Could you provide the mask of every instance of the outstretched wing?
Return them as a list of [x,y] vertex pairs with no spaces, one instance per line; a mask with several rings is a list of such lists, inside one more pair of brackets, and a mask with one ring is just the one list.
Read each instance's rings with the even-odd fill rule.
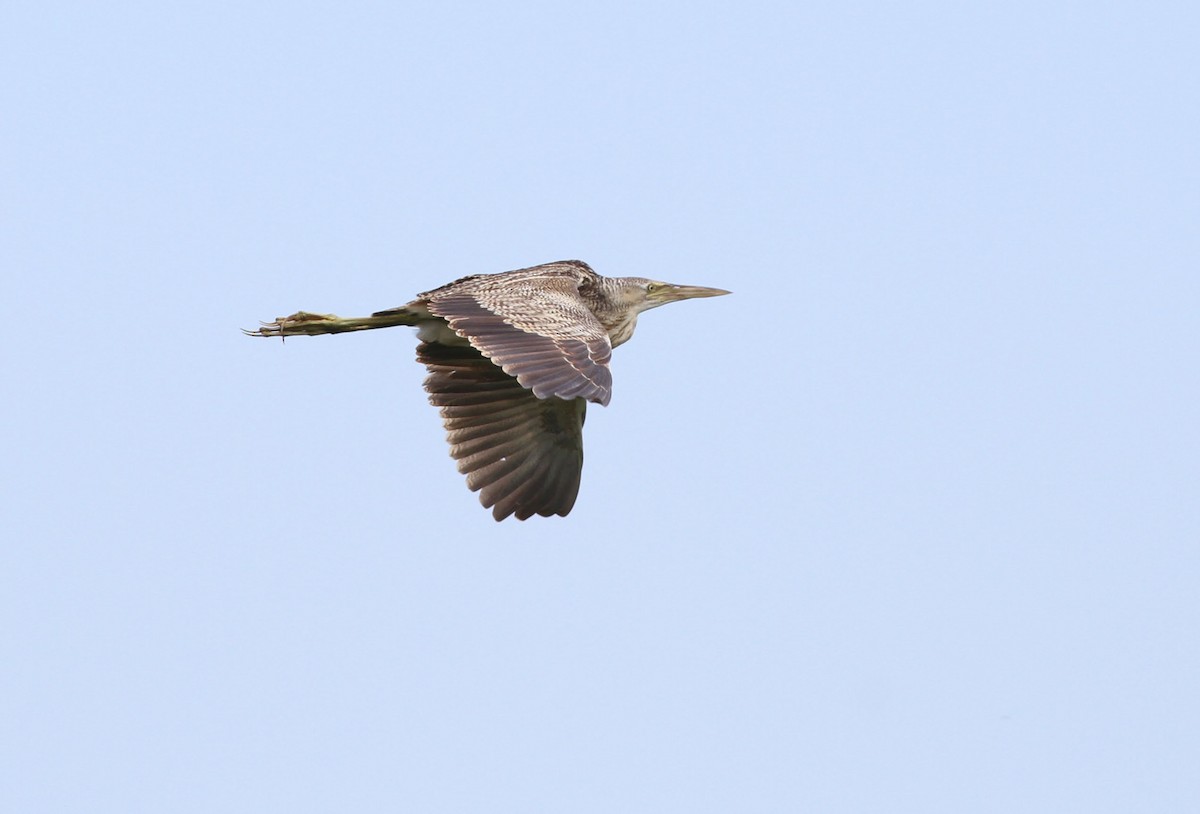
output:
[[577,280],[566,276],[553,276],[499,289],[431,292],[427,304],[430,313],[446,320],[451,328],[538,398],[585,399],[607,405],[611,396],[612,377],[609,365],[612,347],[606,330],[580,297]]
[[472,347],[431,343],[419,344],[417,358],[430,371],[425,383],[430,402],[440,408],[452,454],[472,491],[481,491],[480,499],[484,507],[492,507],[496,521],[513,515],[522,520],[534,515],[567,515],[575,503],[579,488],[583,458],[582,431],[587,403],[582,399],[540,398]]

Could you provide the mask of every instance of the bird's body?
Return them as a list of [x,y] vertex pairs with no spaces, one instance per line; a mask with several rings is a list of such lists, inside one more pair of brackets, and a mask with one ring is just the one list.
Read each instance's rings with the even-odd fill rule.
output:
[[582,463],[582,428],[588,400],[605,406],[611,397],[610,351],[632,337],[639,312],[673,301],[726,294],[724,290],[673,285],[640,278],[606,278],[579,261],[563,261],[509,272],[466,277],[420,295],[406,305],[354,320],[302,312],[266,325],[252,334],[263,336],[311,335],[406,325],[418,327],[418,358],[430,372],[424,384],[432,404],[439,406],[454,459],[485,507],[492,507],[494,518],[565,515],[572,509],[578,492]]

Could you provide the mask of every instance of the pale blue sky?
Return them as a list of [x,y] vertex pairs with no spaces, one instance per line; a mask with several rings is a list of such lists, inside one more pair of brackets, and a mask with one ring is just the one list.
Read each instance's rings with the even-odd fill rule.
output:
[[[0,10],[0,257],[4,270],[3,559],[0,563],[0,810],[17,812],[1111,812],[1200,810],[1200,550],[1197,344],[1200,339],[1200,24],[1190,3],[14,3]],[[589,413],[582,496],[570,517],[496,524],[454,471],[406,329],[275,343],[244,338],[238,329],[303,308],[354,315],[392,306],[456,276],[581,257],[601,272],[728,288],[735,296],[676,305],[644,315],[634,341],[615,352],[612,406]]]

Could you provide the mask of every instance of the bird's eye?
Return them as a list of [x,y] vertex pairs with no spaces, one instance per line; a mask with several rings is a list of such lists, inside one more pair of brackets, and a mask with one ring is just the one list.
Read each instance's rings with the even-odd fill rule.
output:
[[647,283],[646,288],[647,293],[652,293],[660,288],[659,284],[651,282],[652,283]]

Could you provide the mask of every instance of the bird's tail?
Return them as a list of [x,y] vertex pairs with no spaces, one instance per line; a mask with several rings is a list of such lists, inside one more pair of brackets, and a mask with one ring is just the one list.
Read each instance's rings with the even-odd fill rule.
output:
[[270,323],[264,323],[256,330],[242,330],[246,335],[266,337],[283,337],[295,335],[317,335],[375,329],[398,326],[412,326],[418,324],[419,314],[404,307],[378,312],[367,317],[343,318],[330,314],[319,314],[300,311],[288,317],[281,317]]

